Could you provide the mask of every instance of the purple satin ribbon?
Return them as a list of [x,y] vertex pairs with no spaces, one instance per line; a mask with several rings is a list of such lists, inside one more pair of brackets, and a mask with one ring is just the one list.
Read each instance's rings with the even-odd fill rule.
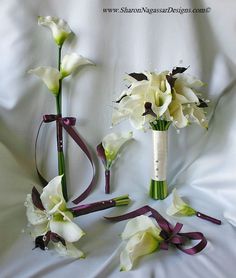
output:
[[97,147],[97,154],[98,156],[101,160],[105,168],[107,167],[107,162],[104,148],[103,147],[102,143],[100,143]]
[[209,216],[197,211],[196,214],[196,216],[200,218],[208,221],[218,225],[221,225],[221,220],[214,218],[210,216]]
[[[193,255],[203,250],[207,246],[207,241],[205,237],[202,233],[198,232],[180,233],[180,231],[184,224],[178,223],[174,226],[173,226],[155,210],[149,206],[145,206],[126,214],[114,217],[105,217],[107,220],[116,222],[125,220],[133,218],[147,213],[151,213],[149,216],[154,218],[160,227],[162,231],[161,231],[160,235],[164,240],[160,245],[160,249],[167,250],[170,244],[174,245],[177,248],[186,254]],[[194,246],[190,248],[184,248],[184,244],[190,240],[200,240],[200,242]]]
[[74,126],[77,120],[73,117],[61,117],[60,115],[48,114],[50,115],[45,115],[43,116],[43,120],[40,124],[36,137],[35,146],[35,160],[36,170],[40,180],[41,181],[43,186],[45,186],[48,184],[47,180],[43,177],[38,168],[37,163],[37,144],[39,133],[41,129],[43,123],[48,123],[56,121],[57,127],[57,141],[58,151],[61,151],[63,146],[62,145],[62,129],[63,127],[66,131],[75,142],[81,149],[85,154],[91,164],[92,170],[93,175],[90,183],[88,186],[81,195],[74,200],[72,202],[76,204],[80,203],[81,201],[85,200],[95,186],[95,174],[96,170],[94,162],[91,154],[86,144],[75,129]]
[[80,205],[79,205],[75,207],[70,208],[70,209],[73,213],[75,217],[77,217],[83,215],[84,215],[98,211],[99,211],[114,207],[116,206],[116,204],[115,200],[111,199],[110,200],[106,200],[98,202],[88,204]]

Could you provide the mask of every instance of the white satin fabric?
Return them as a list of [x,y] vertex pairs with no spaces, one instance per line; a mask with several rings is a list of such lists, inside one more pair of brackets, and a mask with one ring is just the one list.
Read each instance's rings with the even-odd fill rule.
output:
[[167,177],[166,178],[167,166],[167,155],[168,135],[168,131],[158,131],[154,130],[152,131],[153,143],[153,174],[152,179],[158,181],[165,181]]
[[[180,0],[176,1],[86,0],[1,0],[0,51],[1,55],[0,80],[0,173],[1,177],[0,212],[0,278],[76,277],[87,278],[122,277],[140,277],[197,278],[201,277],[230,278],[235,276],[236,198],[236,173],[235,169],[236,141],[236,19],[235,14],[236,4],[235,0]],[[177,65],[191,67],[187,70],[209,84],[204,90],[206,95],[211,101],[208,111],[210,121],[208,132],[193,124],[178,133],[172,126],[169,131],[168,160],[168,182],[170,191],[175,187],[196,209],[223,220],[221,227],[193,217],[185,218],[169,218],[165,212],[171,201],[171,195],[163,201],[152,201],[147,195],[152,169],[152,139],[151,132],[134,131],[135,141],[129,143],[113,168],[112,179],[112,195],[104,195],[104,176],[101,162],[97,161],[99,176],[97,186],[85,203],[129,193],[133,201],[129,207],[112,209],[80,217],[77,221],[86,234],[78,245],[88,256],[84,261],[61,257],[52,251],[32,250],[34,243],[26,231],[25,209],[23,205],[27,193],[39,182],[35,172],[33,150],[37,128],[44,113],[55,113],[54,99],[40,80],[26,73],[29,69],[42,65],[56,66],[56,48],[47,29],[37,26],[37,15],[54,15],[64,18],[70,25],[77,37],[66,44],[62,52],[77,52],[96,63],[96,67],[88,66],[63,83],[63,110],[65,116],[76,116],[78,130],[92,148],[95,157],[95,147],[110,130],[112,107],[112,102],[120,93],[125,86],[122,80],[125,72],[139,72],[145,70],[165,70]],[[130,211],[146,204],[151,205],[173,223],[178,221],[184,224],[183,231],[202,231],[208,240],[208,245],[200,254],[190,256],[172,248],[145,257],[138,262],[132,272],[119,273],[119,255],[122,247],[120,236],[126,222],[111,224],[103,219],[103,215],[116,215]],[[85,157],[72,141],[66,139],[69,190],[71,198],[78,196],[90,178],[90,167]],[[49,179],[56,175],[56,154],[54,124],[47,124],[40,136],[39,150],[42,154],[39,158],[41,169]],[[173,7],[178,8],[211,7],[211,12],[207,14],[115,14],[103,13],[103,8],[120,8],[126,6],[130,8],[144,7],[155,8]],[[131,125],[126,121],[113,130],[131,130]]]

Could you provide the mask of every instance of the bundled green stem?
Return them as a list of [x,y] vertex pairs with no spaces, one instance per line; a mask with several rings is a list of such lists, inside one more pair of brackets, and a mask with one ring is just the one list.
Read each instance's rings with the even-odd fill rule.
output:
[[168,129],[170,126],[172,122],[170,121],[168,121],[160,119],[157,119],[152,122],[150,122],[150,127],[151,125],[152,130],[164,131],[168,130]]
[[131,202],[130,201],[129,195],[125,195],[115,198],[112,199],[115,201],[116,206],[120,206],[127,205]]
[[150,186],[149,194],[151,198],[155,199],[156,200],[161,200],[165,199],[168,195],[168,191],[167,182],[165,181],[159,181],[151,179]]

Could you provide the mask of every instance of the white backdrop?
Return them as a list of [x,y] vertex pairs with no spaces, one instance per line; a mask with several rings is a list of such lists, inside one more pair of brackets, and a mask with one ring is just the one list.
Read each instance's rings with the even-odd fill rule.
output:
[[[179,1],[83,0],[1,0],[0,51],[1,55],[0,80],[0,172],[1,176],[0,215],[0,277],[8,278],[15,277],[64,277],[69,274],[73,277],[89,278],[120,277],[169,277],[195,278],[200,277],[229,278],[234,277],[236,253],[234,246],[236,220],[235,158],[236,154],[236,99],[235,95],[236,73],[236,19],[235,14],[236,4],[234,0]],[[209,84],[205,90],[207,97],[212,101],[208,110],[210,121],[208,133],[195,125],[183,130],[178,135],[174,128],[170,128],[169,137],[169,158],[168,179],[170,190],[174,187],[195,207],[204,212],[223,220],[223,226],[217,226],[192,217],[168,219],[174,223],[178,221],[184,223],[184,231],[202,231],[209,241],[206,249],[198,255],[190,256],[173,249],[153,254],[142,259],[130,273],[119,273],[119,254],[122,247],[119,236],[126,223],[108,224],[102,217],[106,215],[116,215],[149,204],[166,216],[165,211],[171,200],[170,196],[163,202],[150,200],[147,195],[151,173],[152,142],[150,132],[134,131],[135,140],[128,145],[113,169],[112,184],[113,196],[129,193],[133,201],[129,207],[100,212],[76,219],[80,226],[86,232],[86,236],[80,241],[79,246],[87,255],[85,261],[59,257],[56,253],[49,251],[32,250],[33,242],[29,235],[20,231],[26,228],[25,209],[23,205],[26,194],[31,190],[32,186],[39,183],[34,169],[33,146],[38,125],[43,114],[55,112],[54,100],[45,87],[38,79],[26,73],[28,69],[41,65],[56,65],[56,48],[47,29],[37,26],[37,15],[52,15],[64,18],[69,24],[77,37],[65,45],[64,52],[75,51],[90,59],[96,63],[96,67],[86,67],[70,81],[64,83],[64,115],[77,117],[77,126],[80,133],[93,149],[110,130],[111,122],[112,102],[124,87],[123,76],[125,72],[139,72],[145,70],[166,70],[178,65],[186,66],[191,65],[189,72]],[[67,161],[70,168],[69,188],[71,196],[77,196],[89,178],[90,169],[85,158],[74,144],[69,140],[67,146]],[[41,160],[41,167],[48,178],[56,175],[56,160],[54,131],[53,124],[44,129],[39,148],[43,153],[43,165]],[[138,8],[142,7],[157,8],[165,8],[170,6],[177,8],[211,8],[208,14],[126,14],[104,13],[103,8]],[[97,187],[85,202],[110,198],[104,194],[102,165],[97,161],[99,176]],[[113,130],[131,130],[129,123],[122,123]]]

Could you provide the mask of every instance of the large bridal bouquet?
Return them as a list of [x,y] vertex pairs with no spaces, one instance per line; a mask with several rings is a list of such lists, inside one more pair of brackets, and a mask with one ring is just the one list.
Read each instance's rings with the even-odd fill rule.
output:
[[165,71],[160,73],[154,72],[133,73],[127,74],[125,78],[129,83],[128,88],[122,92],[121,96],[116,100],[116,104],[112,118],[113,125],[117,124],[127,118],[135,129],[144,129],[147,125],[152,129],[153,139],[153,174],[150,185],[150,196],[155,199],[164,199],[168,195],[166,177],[167,163],[167,140],[168,130],[171,124],[178,129],[186,127],[192,123],[196,123],[204,128],[208,128],[208,123],[206,119],[204,109],[207,105],[208,100],[204,100],[201,95],[201,90],[204,85],[204,83],[198,79],[185,73],[188,68],[182,67],[177,67],[170,71]]

